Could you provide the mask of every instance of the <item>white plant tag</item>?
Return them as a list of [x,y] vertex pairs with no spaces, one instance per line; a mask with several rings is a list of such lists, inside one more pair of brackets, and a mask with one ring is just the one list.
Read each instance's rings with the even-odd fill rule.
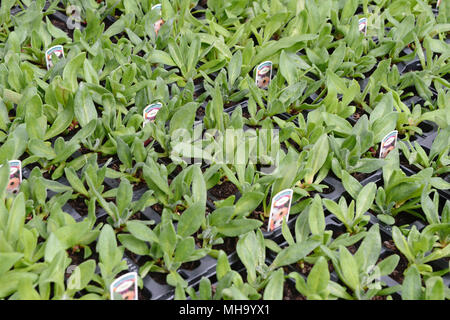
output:
[[385,136],[381,142],[380,149],[379,158],[384,159],[388,154],[388,153],[396,147],[398,132],[396,129]]
[[45,54],[47,69],[48,70],[53,67],[54,64],[52,60],[52,55],[54,54],[59,58],[64,58],[64,50],[62,45],[57,45],[53,47],[52,47],[47,50]]
[[137,272],[130,272],[120,277],[113,282],[110,287],[110,300],[138,300],[137,281]]
[[284,218],[288,221],[289,215],[293,194],[293,189],[286,189],[281,191],[272,198],[272,201],[268,226],[268,231],[270,232],[281,226]]
[[154,121],[158,112],[161,108],[162,107],[162,103],[158,103],[160,102],[151,104],[144,108],[143,113],[144,122],[143,125],[144,126],[148,123]]
[[271,61],[265,61],[257,66],[256,69],[256,73],[255,82],[258,87],[262,89],[267,89],[270,83],[272,75],[272,69],[273,65]]

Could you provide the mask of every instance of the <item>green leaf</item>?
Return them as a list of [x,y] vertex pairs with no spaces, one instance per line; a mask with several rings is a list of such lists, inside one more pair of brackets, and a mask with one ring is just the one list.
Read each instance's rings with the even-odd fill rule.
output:
[[342,171],[342,182],[345,189],[351,196],[354,199],[356,199],[359,193],[363,186],[359,183],[357,179],[356,179],[347,172],[346,171]]
[[256,280],[256,268],[258,265],[258,259],[257,255],[258,251],[258,247],[256,237],[254,232],[248,232],[240,238],[236,246],[236,251],[239,257],[239,258],[246,268],[247,272],[248,280],[251,283]]
[[91,95],[87,88],[83,83],[78,90],[75,95],[74,104],[74,114],[79,123],[81,127],[87,126],[90,122],[98,117],[97,111],[95,106]]
[[126,225],[128,230],[133,236],[142,241],[146,241],[152,243],[158,243],[159,240],[157,236],[153,231],[140,221],[136,221],[132,220],[133,221],[128,221]]
[[230,88],[232,87],[240,75],[241,74],[242,58],[242,52],[238,49],[234,54],[230,61],[228,65],[228,78],[229,82],[228,84]]
[[442,277],[430,277],[432,278],[427,279],[425,284],[426,286],[426,290],[425,294],[427,300],[445,300],[445,290],[444,283]]
[[291,264],[297,262],[305,257],[320,244],[318,241],[307,240],[301,243],[296,243],[284,249],[280,252],[272,263],[272,267],[276,268]]
[[221,250],[218,255],[217,261],[216,270],[217,279],[220,281],[231,269],[228,259],[228,258],[225,252]]
[[15,263],[19,261],[24,255],[22,253],[14,252],[2,252],[4,253],[0,253],[0,276],[6,272],[13,267]]
[[192,205],[182,213],[179,219],[177,230],[178,235],[185,237],[189,236],[196,232],[200,227],[205,219],[205,203],[196,202],[196,203]]
[[283,291],[285,278],[284,277],[284,272],[282,268],[281,268],[276,271],[272,273],[268,283],[264,291],[263,299],[266,300],[282,300],[283,298]]
[[152,63],[157,63],[172,66],[177,66],[176,64],[169,54],[164,51],[158,50],[153,50],[149,56],[149,62]]
[[247,216],[257,208],[263,199],[264,197],[264,193],[255,191],[251,191],[243,194],[241,198],[237,201],[236,205],[235,203],[234,215],[240,217]]
[[117,191],[116,199],[116,203],[118,210],[121,215],[125,212],[125,210],[129,209],[132,200],[133,192],[133,188],[131,184],[128,179],[122,178]]
[[9,214],[6,227],[6,238],[8,242],[12,245],[14,245],[20,237],[25,224],[25,198],[23,193],[21,192],[15,198],[11,208]]
[[[165,253],[169,256],[172,256],[174,252],[176,246],[177,240],[175,229],[172,222],[172,221],[168,220],[168,219],[161,222],[161,226],[160,230],[159,241],[161,247],[164,253]],[[163,209],[166,210],[168,209]],[[163,213],[164,215],[164,210]]]
[[310,272],[307,279],[307,286],[310,291],[319,295],[327,289],[330,280],[330,276],[328,268],[328,262],[322,255],[316,262]]
[[306,174],[304,179],[307,184],[312,184],[315,173],[316,174],[326,161],[329,150],[329,144],[327,135],[323,134],[316,142],[312,148],[309,152],[308,159],[304,169],[310,169],[310,171]]
[[311,205],[309,210],[308,221],[311,232],[314,235],[322,235],[325,230],[325,219],[321,199],[319,195],[315,195],[314,199]]
[[145,242],[140,240],[136,238],[133,235],[129,234],[119,234],[117,237],[121,244],[130,251],[136,254],[140,255],[144,255],[148,254],[149,250],[148,247]]
[[393,254],[383,260],[379,263],[377,265],[379,268],[380,272],[380,276],[389,275],[394,271],[397,266],[400,259],[399,255]]
[[170,128],[169,132],[173,138],[179,135],[186,135],[190,138],[190,130],[194,122],[195,118],[196,111],[199,106],[196,102],[191,102],[177,109],[170,122]]
[[60,252],[64,252],[65,248],[64,244],[58,239],[55,233],[51,233],[49,237],[46,242],[45,249],[45,261],[49,263],[53,261],[53,260]]
[[399,228],[395,226],[393,226],[392,233],[392,235],[395,245],[400,252],[404,254],[409,261],[413,261],[416,259],[415,258],[409,247],[408,243]]
[[242,234],[244,234],[261,226],[262,222],[257,220],[244,218],[239,218],[241,219],[234,219],[226,225],[217,227],[217,231],[225,236],[229,237],[233,237],[238,236]]
[[84,185],[77,175],[75,170],[73,168],[69,167],[64,169],[65,175],[70,184],[75,191],[82,194],[87,197],[89,194]]
[[96,249],[99,255],[100,261],[107,266],[113,267],[116,257],[118,248],[117,246],[116,237],[113,229],[109,224],[105,224],[102,229],[99,238],[97,242]]
[[195,251],[195,242],[193,237],[189,237],[182,240],[178,243],[176,248],[174,257],[174,261],[179,262],[183,262],[188,261]]
[[412,264],[404,273],[404,278],[402,286],[402,300],[422,300],[422,293],[421,278],[418,270],[416,266]]
[[298,79],[298,74],[297,67],[288,54],[283,50],[280,55],[280,60],[279,65],[280,71],[281,73],[288,83],[290,85],[294,84]]
[[28,143],[28,148],[31,152],[34,155],[50,160],[54,159],[56,157],[56,153],[55,152],[49,144],[41,140],[37,139],[30,139]]
[[359,193],[356,200],[356,218],[361,216],[369,210],[374,200],[377,188],[375,183],[374,182],[370,182],[366,186],[365,185]]
[[73,92],[75,92],[78,86],[77,76],[78,72],[83,69],[82,68],[83,64],[86,57],[86,52],[81,52],[69,61],[65,66],[63,73],[63,79],[68,89],[72,91]]
[[84,262],[77,266],[70,277],[67,281],[67,288],[70,290],[81,290],[85,288],[93,278],[95,273],[96,264],[94,260],[91,259]]
[[346,215],[342,210],[340,206],[335,202],[329,199],[324,199],[322,200],[326,208],[333,214],[342,222],[346,221]]
[[44,140],[47,140],[52,138],[60,134],[66,130],[72,122],[74,117],[74,113],[72,108],[66,106],[63,111],[58,113],[56,118],[49,129],[45,132]]
[[19,286],[20,282],[24,281],[28,281],[32,282],[37,281],[38,275],[34,273],[18,271],[12,270],[0,276],[0,298],[4,298],[16,292]]
[[340,265],[341,271],[343,278],[342,280],[354,291],[359,290],[360,283],[359,278],[359,270],[356,261],[351,253],[344,247],[340,246],[339,250],[340,260]]

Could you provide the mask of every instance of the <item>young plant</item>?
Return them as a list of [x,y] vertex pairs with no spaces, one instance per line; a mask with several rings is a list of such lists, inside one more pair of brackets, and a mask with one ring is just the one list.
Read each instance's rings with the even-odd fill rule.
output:
[[241,75],[242,59],[242,50],[237,50],[234,54],[227,66],[227,69],[222,69],[213,81],[207,74],[200,70],[200,72],[203,76],[205,80],[204,87],[208,95],[212,96],[215,89],[216,83],[218,83],[222,92],[223,102],[224,100],[225,105],[232,103],[236,103],[242,100],[248,93],[248,89],[241,90],[240,85],[243,79]]
[[402,297],[403,300],[442,300],[449,299],[450,295],[449,288],[445,286],[442,277],[438,276],[434,276],[430,277],[425,280],[425,287],[423,287],[423,281],[420,273],[416,265],[412,265],[405,271],[404,275],[405,275],[401,289]]
[[[272,118],[274,122],[279,127],[280,133],[280,143],[284,143],[288,148],[290,147],[297,148],[298,151],[302,150],[309,145],[315,143],[319,137],[325,133],[328,134],[331,132],[341,133],[344,126],[346,131],[351,130],[351,125],[346,120],[336,116],[332,116],[331,119],[327,119],[324,112],[317,109],[309,112],[308,113],[306,121],[303,114],[301,113],[286,120],[284,120],[276,116]],[[328,122],[333,120],[336,119],[339,123],[333,121],[331,125],[324,125]],[[297,119],[297,123],[293,121],[293,119]]]
[[89,176],[86,176],[86,181],[94,197],[110,217],[106,220],[117,229],[123,227],[132,216],[138,212],[142,211],[147,207],[154,204],[156,202],[152,195],[154,191],[148,190],[142,195],[140,199],[136,201],[132,201],[133,195],[133,189],[131,183],[126,179],[122,179],[117,190],[115,203],[106,201],[100,192],[99,192]]
[[326,177],[331,165],[331,154],[329,154],[329,143],[327,134],[322,134],[317,140],[308,150],[303,150],[300,155],[297,161],[301,166],[297,172],[297,176],[295,178],[295,186],[305,191],[315,190],[321,192],[324,186],[319,183]]
[[408,266],[412,266],[415,265],[420,273],[424,275],[430,275],[433,271],[433,267],[427,263],[450,256],[450,246],[440,247],[438,240],[433,229],[425,229],[421,232],[418,231],[415,225],[413,225],[409,232],[407,237],[404,236],[398,227],[393,226],[392,235],[393,240],[398,250],[405,256],[408,261]]
[[[243,280],[241,275],[236,271],[231,269],[227,256],[224,251],[221,250],[218,255],[217,261],[216,272],[217,282],[214,287],[214,291],[210,280],[204,277],[200,280],[198,294],[193,287],[187,287],[186,292],[192,300],[238,300],[242,299],[257,300],[261,298],[261,294],[257,292],[255,288],[254,288]],[[186,299],[184,292],[176,291],[175,296],[181,299]]]
[[95,274],[92,281],[99,285],[99,286],[93,284],[88,285],[86,289],[90,292],[98,295],[104,299],[110,298],[110,286],[120,272],[128,269],[126,261],[123,258],[125,248],[122,246],[118,246],[114,231],[109,224],[105,224],[102,228],[97,242],[96,249],[99,255],[99,261],[98,266],[100,270],[100,274]]
[[[444,207],[440,211],[439,200],[439,194],[435,189],[430,192],[426,192],[425,188],[422,193],[421,200],[422,209],[425,215],[426,220],[430,224],[425,227],[424,231],[428,232],[434,232],[437,234],[439,243],[438,246],[444,249],[450,242],[450,201],[446,199]],[[434,191],[434,196],[432,200],[430,196]]]
[[450,130],[448,129],[441,129],[434,140],[429,154],[414,140],[414,146],[407,140],[408,145],[402,141],[399,142],[399,147],[410,165],[413,165],[422,170],[429,167],[433,168],[433,176],[445,175],[446,173],[450,172],[450,160],[449,153],[450,147],[448,144],[450,137]]
[[[289,264],[289,259],[292,258],[289,253],[283,252],[280,255],[271,265],[267,266],[265,259],[265,253],[266,249],[263,236],[261,231],[257,229],[256,233],[252,231],[242,236],[241,236],[237,244],[236,250],[241,261],[244,265],[247,271],[247,283],[258,292],[264,289],[263,300],[281,300],[283,296],[283,288],[285,279],[283,269],[279,267]],[[298,246],[299,252],[304,253],[301,249],[306,249]]]
[[356,205],[354,199],[348,206],[344,197],[341,197],[339,201],[339,205],[329,199],[323,199],[323,202],[327,209],[332,213],[343,223],[350,234],[354,234],[366,229],[363,227],[370,221],[370,217],[365,214],[373,204],[376,192],[376,184],[372,182],[362,188],[359,193],[356,200]]
[[205,218],[205,208],[201,203],[197,203],[185,211],[180,217],[176,231],[172,221],[172,215],[168,209],[164,209],[162,214],[161,221],[153,230],[140,221],[128,221],[126,227],[129,233],[118,235],[119,241],[130,251],[143,256],[148,256],[152,259],[140,267],[140,273],[141,277],[145,277],[148,272],[159,272],[168,274],[166,280],[168,284],[177,288],[187,288],[187,283],[177,271],[183,263],[199,260],[205,256],[209,250],[196,248],[194,238],[191,236],[199,229]]
[[258,291],[262,290],[266,286],[271,274],[276,268],[271,268],[266,265],[265,256],[266,258],[266,248],[264,242],[264,238],[260,230],[256,230],[256,232],[252,231],[241,236],[236,247],[236,251],[240,259],[247,271],[247,283],[249,284]]
[[363,115],[358,121],[352,129],[352,134],[343,139],[336,138],[330,134],[329,138],[330,146],[333,153],[332,165],[331,166],[333,173],[340,178],[342,177],[342,169],[351,174],[357,172],[366,173],[370,173],[382,167],[384,163],[383,159],[378,159],[365,155],[371,154],[370,149],[373,150],[375,134],[369,129],[369,122],[367,116]]
[[252,191],[246,193],[235,202],[235,195],[231,196],[224,200],[215,202],[216,209],[206,217],[205,223],[202,227],[202,232],[199,236],[199,239],[203,239],[203,247],[210,248],[214,245],[221,244],[223,243],[225,237],[235,237],[249,232],[261,226],[263,222],[253,219],[248,219],[247,216],[251,214],[258,206],[261,202],[264,196],[261,192]]
[[171,65],[179,68],[181,75],[176,82],[183,87],[189,79],[194,79],[200,76],[202,74],[197,73],[197,66],[201,59],[207,55],[214,46],[210,45],[205,49],[201,49],[201,38],[191,33],[191,37],[181,36],[178,38],[179,45],[175,39],[169,39],[168,44],[168,50],[170,55]]
[[299,273],[295,272],[291,272],[288,277],[292,278],[296,282],[295,286],[298,292],[305,296],[307,300],[333,300],[337,298],[331,295],[329,287],[330,285],[330,273],[329,273],[327,260],[322,256],[317,259],[306,280]]
[[39,277],[38,273],[47,266],[43,263],[38,261],[44,257],[44,251],[41,244],[38,244],[39,233],[34,229],[25,225],[25,201],[23,193],[19,193],[14,199],[10,198],[6,199],[6,186],[9,175],[9,168],[5,164],[0,170],[1,179],[0,194],[0,240],[5,248],[0,254],[1,261],[0,276],[1,283],[0,288],[0,297],[5,298],[15,293],[18,289],[21,282],[30,282],[34,283]]
[[[324,246],[331,250],[337,250],[340,245],[346,246],[350,246],[356,243],[365,237],[366,233],[364,230],[352,235],[347,232],[340,235],[337,238],[333,239],[333,230],[326,230],[325,216],[322,201],[319,195],[316,195],[313,201],[307,205],[305,209],[300,213],[296,220],[293,235],[284,221],[282,225],[282,234],[288,245],[291,246],[297,243],[302,243],[306,241],[316,241],[321,245],[314,248],[314,250],[308,255],[296,262],[303,270],[304,266],[304,262],[315,264],[318,258],[325,255],[321,247]],[[266,240],[267,247],[278,254],[282,249],[274,242],[270,240]]]
[[[439,177],[432,177],[432,169],[428,168],[408,177],[399,167],[398,154],[398,150],[394,149],[388,155],[385,159],[386,163],[383,169],[383,185],[379,186],[375,198],[375,202],[371,209],[377,214],[377,218],[384,223],[391,225],[395,223],[395,217],[402,212],[406,212],[415,216],[420,219],[424,219],[418,210],[421,208],[420,199],[423,190],[431,186],[438,189],[443,189],[448,188],[448,183]],[[344,187],[355,200],[359,192],[363,186],[354,178],[350,175],[344,172],[342,180]]]
[[[95,154],[93,157],[89,158],[86,165],[82,169],[80,173],[81,179],[73,167],[64,168],[65,176],[73,189],[77,194],[82,196],[87,199],[89,199],[93,196],[90,194],[91,189],[87,189],[84,183],[88,181],[88,179],[91,181],[92,185],[100,194],[104,194],[104,187],[103,183],[106,176],[108,164],[113,160],[109,159],[100,169],[97,162],[97,157]],[[88,184],[88,188],[92,187]]]
[[198,202],[206,206],[206,184],[200,168],[198,165],[192,165],[184,169],[169,183],[168,173],[166,167],[157,163],[149,157],[143,167],[143,176],[149,188],[154,192],[154,196],[158,202],[178,215],[182,213],[185,209]]
[[392,94],[394,99],[394,105],[398,114],[397,124],[396,128],[400,135],[405,135],[406,139],[408,139],[412,136],[416,134],[422,135],[423,133],[422,129],[418,127],[422,122],[426,120],[436,122],[436,118],[446,117],[447,110],[445,109],[446,108],[423,112],[421,105],[413,105],[412,110],[405,105],[401,100],[397,92],[396,92],[391,89],[387,88],[385,89],[393,93]]
[[[72,194],[72,188],[62,184],[57,181],[45,179],[37,166],[31,172],[28,178],[23,180],[19,189],[25,194],[27,213],[32,213],[33,216],[39,216],[43,218],[56,209],[56,205],[63,206],[70,198]],[[49,197],[49,191],[55,194],[53,196]]]
[[344,287],[336,283],[333,285],[331,293],[336,296],[348,300],[369,300],[376,296],[388,295],[396,291],[397,287],[382,288],[383,282],[381,277],[388,275],[394,271],[400,259],[399,255],[392,255],[378,262],[381,250],[381,238],[377,223],[370,228],[354,256],[343,246],[340,246],[338,252],[332,251],[325,247],[322,248],[333,263],[333,265],[340,279],[345,285],[350,290],[351,294],[347,293]]

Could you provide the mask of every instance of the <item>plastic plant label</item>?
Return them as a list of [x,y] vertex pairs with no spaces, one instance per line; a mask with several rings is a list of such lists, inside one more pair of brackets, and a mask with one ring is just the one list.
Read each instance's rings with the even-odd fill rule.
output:
[[267,89],[271,80],[272,74],[272,65],[273,65],[271,61],[265,61],[257,66],[256,69],[256,73],[255,82],[258,87],[262,89]]
[[7,191],[13,194],[17,194],[19,191],[22,180],[22,170],[21,161],[19,160],[11,160],[10,162],[9,160],[10,171],[10,175],[9,182],[7,186]]
[[367,33],[367,18],[361,18],[358,23],[359,31],[364,33],[365,36]]
[[288,222],[289,215],[293,194],[293,189],[286,189],[281,191],[273,197],[271,207],[268,226],[268,231],[270,232],[274,230],[282,225],[283,220],[284,216]]
[[153,103],[144,108],[143,115],[144,121],[143,125],[144,127],[147,123],[152,122],[154,121],[159,110],[161,109],[162,105],[161,103]]
[[113,282],[110,287],[110,294],[111,300],[138,300],[137,283],[137,272],[130,272],[120,277]]
[[46,52],[45,56],[46,60],[47,70],[48,70],[53,67],[52,55],[54,54],[59,58],[64,58],[64,53],[63,46],[61,45],[56,45],[56,46],[49,48]]
[[[164,21],[163,19],[159,19],[158,21],[154,23],[154,30],[157,37],[159,31],[161,27],[164,23]],[[158,10],[160,13],[161,15],[162,6],[161,4],[157,4],[152,7],[152,10]]]
[[383,159],[389,154],[389,152],[395,148],[397,142],[398,132],[396,129],[385,136],[381,142],[380,148],[380,152],[379,156],[382,160]]

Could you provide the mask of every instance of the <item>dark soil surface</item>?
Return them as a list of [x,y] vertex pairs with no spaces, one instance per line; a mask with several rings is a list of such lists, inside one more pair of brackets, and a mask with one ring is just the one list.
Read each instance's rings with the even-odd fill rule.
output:
[[360,182],[369,177],[374,174],[372,173],[374,172],[370,173],[360,173],[354,172],[356,173],[352,173],[351,175]]
[[222,250],[228,255],[233,253],[236,252],[236,246],[239,239],[238,237],[225,237],[224,239],[224,243],[222,244],[212,246],[212,249],[218,250]]
[[284,284],[283,295],[283,300],[307,300],[306,297],[299,293],[295,287],[295,284],[291,281],[286,280]]
[[195,269],[201,264],[199,260],[196,261],[186,262],[182,264],[180,268],[182,269],[189,270],[193,270]]
[[367,112],[360,108],[356,108],[355,112],[352,116],[352,118],[356,121],[358,121],[364,114],[368,115]]
[[80,196],[80,197],[76,199],[72,199],[67,202],[82,216],[87,216],[88,214],[88,206],[85,201],[85,198],[84,198]]
[[224,181],[224,182],[215,186],[209,190],[210,194],[216,198],[216,199],[221,200],[225,199],[232,195],[234,195],[239,191],[238,189],[232,182],[228,181]]
[[403,274],[406,269],[408,266],[408,261],[404,255],[397,249],[393,240],[383,241],[383,246],[390,250],[395,254],[399,255],[400,259],[398,264],[396,268],[389,276],[396,281],[401,284],[402,284],[404,279],[404,275]]
[[205,109],[203,107],[199,107],[196,112],[197,119],[198,117],[199,119],[204,117],[205,113]]
[[[302,263],[297,263],[293,265],[294,270],[299,273],[305,276],[308,276],[310,272],[314,265],[304,261],[300,262]],[[334,267],[331,261],[332,260],[328,260],[328,269],[331,274],[334,270]]]
[[[85,260],[84,255],[84,250],[86,249],[76,246],[77,247],[67,249],[67,252],[70,259],[72,259],[70,265],[78,266],[80,264],[90,259],[94,259],[97,263],[99,258],[98,254],[95,249],[96,245],[95,241],[94,243],[92,243],[88,246],[91,250],[92,254],[87,258]],[[66,269],[65,277],[68,279],[73,271],[74,270],[70,270]]]
[[418,220],[418,218],[406,212],[402,212],[398,214],[397,214],[395,218],[395,225],[400,226],[408,224],[406,225],[408,225]]
[[139,258],[138,260],[138,255],[136,255],[136,254],[132,252],[127,249],[125,249],[124,252],[127,257],[136,264],[138,265],[138,264]]
[[263,231],[267,231],[268,225],[269,217],[264,217],[264,214],[262,204],[260,204],[257,209],[252,212],[248,217],[249,219],[253,219],[264,222],[263,223],[263,225],[259,228],[262,229]]
[[156,272],[149,272],[148,275],[156,282],[162,285],[167,285],[167,283],[166,279],[167,275],[166,273]]
[[400,158],[400,164],[405,167],[416,173],[420,171],[420,169],[414,165],[413,164],[409,164],[408,160],[403,156],[405,155],[401,155]]
[[69,37],[73,39],[73,30],[71,30],[68,28],[66,23],[59,20],[51,16],[49,17],[52,24],[66,33]]
[[159,214],[161,215],[163,210],[163,206],[162,205],[157,203],[158,204],[154,204],[153,206],[150,207]]

